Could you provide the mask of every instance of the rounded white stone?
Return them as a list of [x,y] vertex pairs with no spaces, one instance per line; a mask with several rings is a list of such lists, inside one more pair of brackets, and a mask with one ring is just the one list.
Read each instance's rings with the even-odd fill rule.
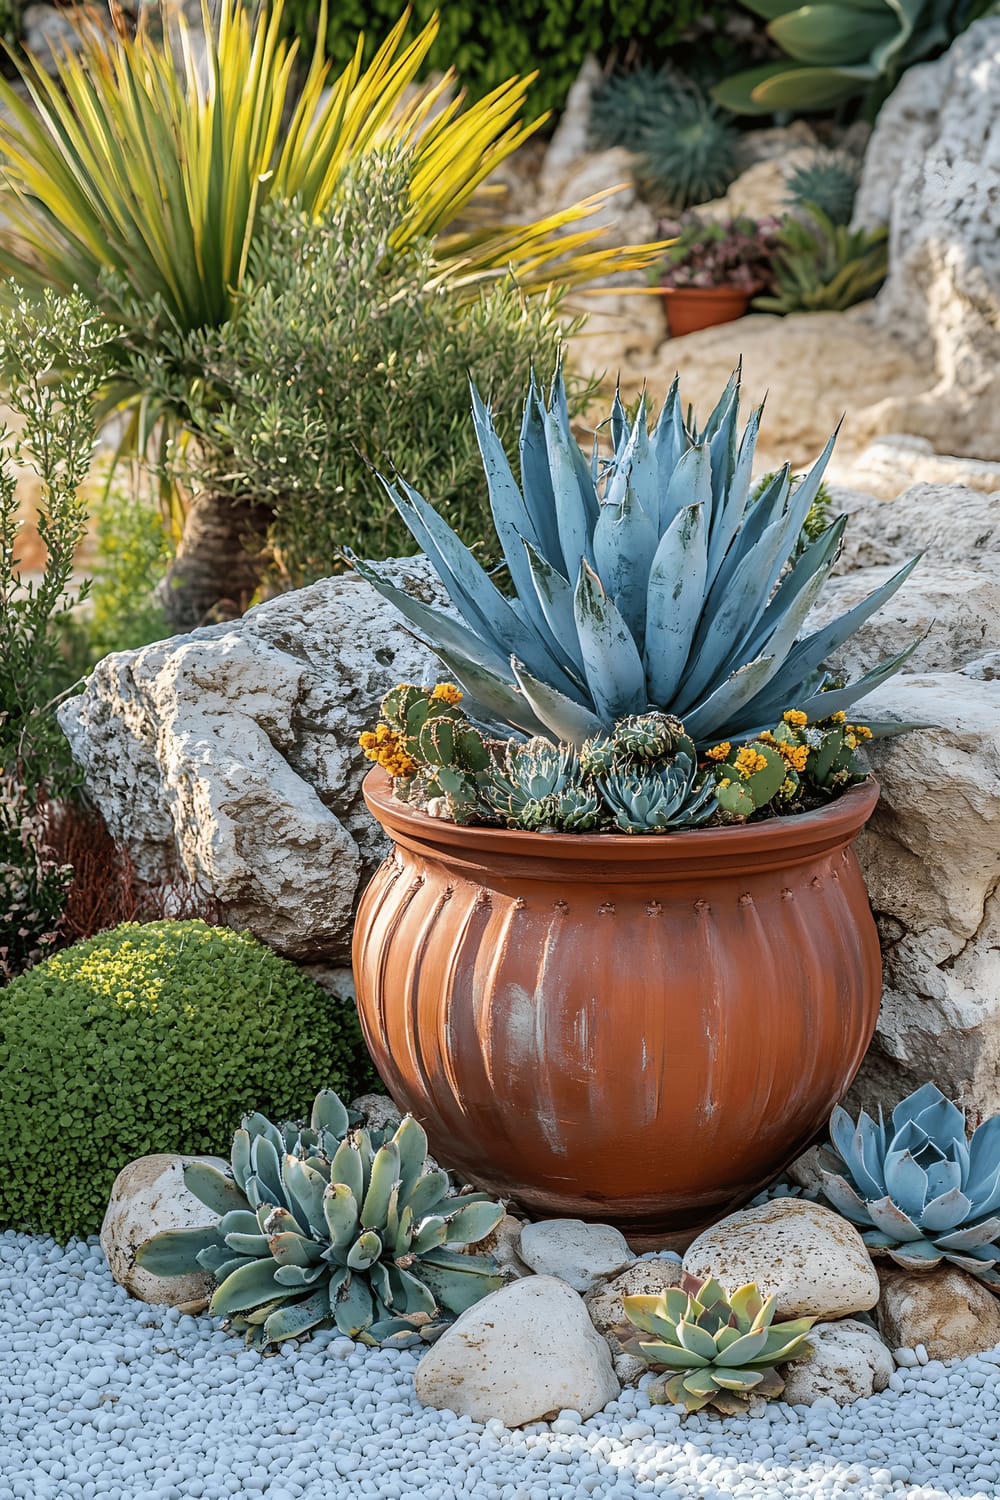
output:
[[617,1273],[634,1262],[635,1256],[622,1234],[610,1225],[586,1223],[578,1219],[555,1219],[526,1224],[520,1236],[520,1255],[523,1261],[539,1274],[558,1277],[578,1292],[587,1293],[600,1281]]
[[221,1217],[203,1204],[184,1186],[183,1169],[187,1163],[198,1159],[226,1171],[230,1164],[218,1156],[188,1157],[166,1153],[141,1157],[124,1168],[116,1177],[100,1232],[100,1243],[114,1279],[133,1296],[144,1302],[177,1306],[210,1296],[214,1283],[209,1272],[197,1272],[175,1277],[160,1277],[135,1265],[136,1255],[140,1246],[159,1232],[215,1223]]

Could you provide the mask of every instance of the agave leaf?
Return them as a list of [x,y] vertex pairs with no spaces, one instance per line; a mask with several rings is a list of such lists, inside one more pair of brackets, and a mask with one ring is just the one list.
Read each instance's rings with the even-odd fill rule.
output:
[[263,1324],[264,1337],[268,1343],[274,1344],[288,1338],[297,1338],[308,1331],[324,1323],[330,1317],[329,1290],[325,1287],[296,1303],[287,1303],[268,1315]]
[[321,1247],[316,1241],[286,1230],[268,1237],[268,1247],[272,1256],[279,1266],[311,1267],[319,1263],[321,1256]]
[[873,691],[892,676],[896,674],[921,643],[918,638],[893,657],[886,660],[860,678],[848,683],[845,688],[828,690],[806,699],[801,704],[802,710],[806,712],[810,719],[825,717],[837,712],[850,710],[856,702]]
[[679,511],[660,540],[649,575],[645,640],[645,667],[649,700],[662,707],[671,703],[686,665],[704,594],[707,565],[707,540],[704,505],[691,505]]
[[559,641],[575,675],[583,676],[583,660],[578,641],[573,606],[574,587],[549,562],[525,540],[524,548],[532,586],[551,633]]
[[995,1243],[1000,1237],[1000,1217],[991,1217],[980,1222],[962,1227],[946,1233],[935,1234],[935,1244],[942,1249],[975,1252],[982,1249],[988,1252],[989,1258],[1000,1258],[1000,1247]]
[[342,1183],[331,1183],[324,1194],[323,1209],[331,1244],[335,1250],[341,1250],[345,1252],[356,1236],[359,1219],[359,1209],[358,1202],[349,1186]]
[[712,510],[711,460],[707,446],[690,447],[684,452],[668,482],[663,485],[659,516],[659,534],[663,535],[680,511],[692,505],[702,505],[706,527],[706,550],[708,526]]
[[246,1128],[241,1128],[234,1133],[231,1154],[231,1164],[235,1180],[244,1191],[247,1179],[252,1173],[252,1168],[250,1160],[250,1136]]
[[378,1149],[373,1161],[368,1189],[361,1209],[360,1222],[364,1228],[377,1228],[384,1225],[391,1193],[394,1186],[400,1179],[400,1153],[395,1141],[389,1141]]
[[185,1164],[183,1171],[185,1187],[213,1212],[222,1215],[234,1209],[246,1210],[247,1202],[244,1192],[232,1177],[207,1162],[192,1161]]
[[367,1230],[358,1237],[347,1254],[347,1266],[353,1271],[366,1271],[377,1262],[382,1252],[382,1243],[379,1235],[372,1230]]
[[[658,529],[661,535],[675,512],[664,505],[667,499],[670,479],[690,444],[684,425],[679,392],[679,375],[675,375],[650,438],[651,453],[657,469],[657,486],[660,502]],[[706,489],[703,499],[710,500],[710,489]]]
[[236,1231],[226,1234],[225,1241],[229,1249],[245,1256],[259,1257],[269,1254],[269,1240],[267,1235],[262,1232],[249,1232]]
[[601,506],[593,540],[593,548],[597,573],[605,590],[614,602],[634,640],[642,642],[646,629],[647,587],[652,561],[657,550],[658,536],[656,528],[640,501],[631,479],[626,477],[621,505],[606,501]]
[[764,1305],[764,1301],[756,1284],[751,1282],[737,1289],[729,1298],[730,1305],[741,1332],[748,1332],[754,1320],[758,1316]]
[[767,1328],[760,1328],[743,1335],[717,1354],[716,1364],[723,1367],[739,1367],[747,1364],[759,1356],[766,1347],[768,1335]]
[[822,1174],[824,1194],[832,1205],[842,1214],[854,1223],[866,1225],[871,1222],[865,1202],[858,1195],[844,1177],[824,1171]]
[[255,1236],[259,1234],[259,1222],[255,1213],[245,1208],[240,1210],[232,1210],[225,1214],[220,1220],[217,1227],[220,1236],[225,1237],[234,1233],[248,1234]]
[[447,1197],[451,1186],[446,1173],[438,1169],[421,1175],[410,1192],[405,1207],[409,1209],[414,1221],[419,1222],[430,1213],[439,1211],[439,1206]]
[[760,1385],[764,1378],[763,1372],[759,1370],[718,1368],[714,1372],[715,1383],[723,1389],[739,1392],[746,1392],[755,1391]]
[[317,1093],[311,1113],[311,1125],[313,1130],[317,1132],[324,1130],[328,1131],[339,1140],[343,1139],[350,1126],[350,1117],[347,1109],[334,1091],[329,1089],[323,1089]]
[[944,1258],[944,1253],[925,1238],[918,1241],[904,1243],[886,1247],[888,1256],[897,1265],[904,1269],[913,1270],[922,1272],[937,1267]]
[[303,1228],[308,1227],[314,1234],[323,1235],[327,1232],[323,1208],[323,1199],[328,1183],[322,1174],[307,1163],[290,1156],[285,1159],[283,1171],[283,1183],[294,1212]]
[[713,1395],[717,1389],[714,1371],[710,1369],[700,1369],[692,1371],[684,1376],[682,1383],[685,1390],[696,1396]]
[[247,1264],[227,1277],[217,1288],[209,1304],[209,1312],[214,1316],[226,1317],[233,1313],[255,1307],[264,1302],[274,1298],[277,1285],[274,1274],[278,1268],[273,1258],[267,1257]]
[[524,502],[532,524],[532,533],[537,539],[537,550],[550,567],[568,577],[569,575],[560,544],[546,440],[544,404],[533,371],[528,394],[524,407],[519,442],[519,449]]
[[769,655],[748,663],[734,672],[708,697],[684,715],[685,726],[689,734],[700,742],[717,738],[724,734],[728,724],[736,720],[744,706],[773,672],[774,661]]
[[364,1195],[364,1172],[359,1147],[349,1138],[341,1142],[331,1162],[331,1184],[343,1184],[360,1204]]
[[822,66],[863,63],[873,48],[896,35],[899,23],[891,11],[869,12],[833,4],[819,4],[794,10],[773,20],[768,28],[769,35],[789,57],[800,62]]
[[[432,1291],[414,1271],[410,1271],[398,1266],[388,1267],[389,1279],[393,1294],[393,1305],[396,1310],[410,1316],[422,1313],[431,1316],[438,1310],[438,1304]],[[419,1261],[415,1267],[419,1271]]]
[[432,1215],[422,1221],[417,1227],[411,1245],[412,1252],[419,1255],[445,1244],[447,1239],[447,1224],[445,1218],[438,1215]]
[[[546,726],[533,711],[522,691],[518,688],[509,663],[505,664],[503,679],[490,670],[478,666],[459,655],[436,645],[433,649],[453,678],[468,694],[467,706],[471,715],[487,722],[492,719],[498,726],[511,725],[531,736],[546,733]],[[474,714],[471,705],[478,705],[480,711]]]
[[504,1216],[505,1211],[502,1204],[487,1200],[474,1203],[463,1203],[459,1200],[460,1205],[455,1212],[448,1214],[445,1222],[447,1227],[446,1237],[449,1244],[466,1244],[477,1243],[493,1231]]
[[609,729],[619,717],[643,711],[647,705],[644,668],[634,640],[616,605],[607,595],[599,578],[585,561],[581,566],[574,599],[574,611],[587,680],[598,715]]
[[[626,1317],[633,1326],[645,1332],[652,1333],[669,1340],[674,1338],[674,1324],[678,1319],[671,1321],[664,1313],[665,1307],[663,1299],[660,1295],[635,1294],[623,1297],[623,1306]],[[683,1317],[687,1309],[687,1298],[685,1297],[678,1317]]]
[[[965,1141],[965,1117],[962,1111],[950,1100],[939,1093],[939,1097],[924,1104],[911,1117],[914,1123],[920,1127],[930,1139],[940,1144],[955,1140]],[[892,1122],[896,1125],[895,1110]]]
[[976,1205],[977,1213],[991,1212],[1000,1205],[1000,1113],[986,1120],[974,1131],[969,1146],[969,1165],[966,1189]]
[[789,1332],[786,1325],[778,1325],[768,1330],[764,1346],[758,1355],[747,1363],[753,1367],[766,1367],[803,1357],[812,1350],[805,1338],[805,1334],[815,1319],[806,1319],[807,1328]]
[[[562,428],[558,420],[550,411],[545,414],[544,426],[560,549],[569,577],[584,559],[594,564],[588,509],[573,455],[574,450],[579,453],[576,443]],[[596,519],[596,495],[594,501]]]
[[652,447],[648,430],[646,394],[643,390],[638,410],[626,443],[616,458],[615,468],[606,491],[606,498],[619,504],[623,500],[626,486],[631,485],[638,504],[652,525],[654,536],[652,552],[658,533],[660,491],[658,462]]
[[425,1131],[412,1116],[408,1115],[403,1118],[392,1139],[399,1154],[399,1200],[405,1202],[423,1170],[427,1152],[427,1139]]
[[164,1231],[152,1237],[141,1244],[136,1254],[136,1264],[155,1275],[164,1277],[191,1274],[199,1269],[198,1254],[206,1249],[222,1246],[222,1238],[215,1224],[184,1229]]
[[292,1288],[297,1290],[311,1285],[328,1277],[330,1268],[328,1262],[324,1261],[318,1264],[310,1266],[288,1263],[279,1265],[274,1272],[274,1280],[279,1286]]
[[[285,1202],[281,1179],[281,1161],[278,1151],[270,1138],[262,1135],[253,1140],[251,1147],[251,1160],[256,1180],[262,1192],[270,1197],[270,1201],[278,1206],[283,1206]],[[284,1153],[283,1141],[280,1152]]]
[[682,1373],[678,1373],[664,1382],[661,1388],[665,1397],[669,1400],[683,1406],[688,1412],[695,1412],[707,1406],[719,1395],[713,1388],[713,1393],[702,1395],[697,1395],[686,1390],[684,1383],[685,1377]]
[[605,726],[594,714],[532,675],[524,664],[512,657],[511,667],[524,699],[539,727],[539,732],[553,736],[560,741],[580,747],[586,739],[602,732]]
[[419,1258],[419,1277],[437,1300],[438,1304],[456,1315],[467,1310],[489,1292],[497,1290],[503,1285],[503,1278],[493,1258],[472,1256],[440,1248],[431,1251]]
[[390,1316],[393,1304],[393,1293],[389,1277],[389,1267],[380,1260],[370,1264],[367,1272],[370,1287],[375,1303],[375,1310],[376,1316],[382,1315]]
[[400,1209],[398,1219],[398,1226],[393,1247],[393,1255],[400,1256],[409,1253],[413,1235],[414,1225],[414,1216],[411,1207],[407,1205]]
[[372,1296],[366,1283],[356,1274],[351,1274],[341,1285],[336,1294],[332,1296],[330,1304],[338,1330],[347,1337],[355,1338],[359,1332],[370,1325],[373,1319]]
[[923,1239],[922,1230],[888,1197],[884,1197],[876,1201],[868,1202],[866,1206],[870,1218],[875,1227],[902,1243],[915,1242]]
[[923,1207],[919,1217],[915,1216],[921,1228],[925,1233],[935,1235],[955,1229],[971,1216],[973,1209],[972,1201],[957,1187],[953,1187],[946,1192],[934,1198]]
[[927,1175],[908,1150],[887,1152],[883,1174],[886,1193],[916,1222],[920,1222],[927,1196],[928,1180]]

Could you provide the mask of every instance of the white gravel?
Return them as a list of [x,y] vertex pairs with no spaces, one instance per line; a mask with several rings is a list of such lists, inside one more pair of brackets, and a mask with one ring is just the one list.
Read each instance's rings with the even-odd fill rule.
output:
[[761,1403],[747,1418],[683,1417],[677,1409],[650,1407],[643,1391],[629,1392],[588,1422],[569,1412],[550,1425],[515,1431],[420,1407],[413,1394],[414,1354],[366,1350],[331,1332],[264,1360],[204,1317],[197,1319],[134,1302],[113,1283],[96,1241],[60,1248],[51,1239],[0,1233],[0,1500],[213,1500],[236,1495],[272,1500],[580,1500],[626,1500],[652,1494],[659,1500],[720,1500],[902,1496],[915,1500],[996,1500],[1000,1489],[1000,1352],[947,1365],[936,1362],[896,1371],[889,1392],[847,1408],[823,1400],[810,1408]]

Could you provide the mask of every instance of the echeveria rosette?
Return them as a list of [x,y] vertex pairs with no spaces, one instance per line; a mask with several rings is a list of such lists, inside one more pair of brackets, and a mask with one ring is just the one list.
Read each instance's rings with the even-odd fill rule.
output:
[[745,1413],[750,1399],[780,1396],[785,1384],[775,1366],[806,1356],[812,1349],[805,1337],[815,1320],[812,1316],[775,1324],[776,1297],[763,1297],[755,1283],[745,1284],[730,1296],[715,1278],[702,1280],[685,1273],[679,1287],[668,1288],[660,1295],[624,1297],[623,1306],[630,1325],[640,1331],[622,1339],[623,1348],[652,1365],[672,1372],[648,1391],[653,1404],[674,1401],[691,1413],[710,1405],[727,1414]]
[[863,1111],[856,1124],[839,1105],[831,1119],[831,1137],[836,1154],[847,1168],[845,1174],[823,1172],[825,1196],[837,1210],[862,1229],[862,1237],[871,1250],[887,1254],[898,1266],[915,1271],[929,1270],[946,1260],[995,1287],[1000,1287],[1000,1114],[983,1122],[968,1141],[964,1113],[934,1085],[928,1082],[894,1108],[889,1130],[881,1115],[877,1123]]
[[459,1248],[481,1241],[503,1217],[504,1207],[480,1192],[453,1196],[446,1172],[425,1170],[427,1139],[422,1127],[408,1115],[397,1128],[373,1132],[353,1127],[358,1121],[331,1090],[317,1095],[309,1127],[277,1127],[259,1113],[246,1117],[233,1139],[231,1174],[197,1161],[184,1168],[185,1186],[220,1217],[218,1224],[163,1232],[140,1246],[136,1262],[156,1275],[171,1276],[207,1269],[218,1283],[208,1311],[225,1318],[255,1346],[268,1346],[328,1325],[365,1343],[403,1346],[435,1336],[447,1322],[503,1283],[494,1259],[469,1255]]

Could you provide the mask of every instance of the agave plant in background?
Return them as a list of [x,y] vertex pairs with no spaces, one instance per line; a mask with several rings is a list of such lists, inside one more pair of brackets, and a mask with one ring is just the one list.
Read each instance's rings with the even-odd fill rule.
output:
[[801,217],[788,214],[776,236],[771,270],[773,291],[754,299],[755,309],[784,314],[796,312],[840,311],[876,293],[888,271],[888,228],[881,226],[873,230],[852,230],[844,224],[835,223],[817,203],[806,203]]
[[[388,248],[404,260],[410,247],[433,240],[435,256],[475,300],[481,285],[515,276],[525,296],[585,283],[614,270],[634,270],[651,264],[660,247],[606,248],[597,242],[605,231],[590,222],[605,193],[528,224],[455,226],[488,175],[543,123],[520,118],[530,80],[514,78],[467,107],[451,72],[433,87],[412,87],[438,32],[436,18],[406,42],[407,12],[364,68],[361,44],[340,76],[332,79],[320,39],[300,88],[295,82],[296,47],[283,37],[282,2],[256,11],[237,0],[223,0],[191,35],[182,18],[171,21],[161,41],[142,28],[133,40],[90,26],[81,35],[79,49],[50,63],[18,55],[19,87],[0,78],[1,271],[11,284],[33,293],[78,288],[108,325],[110,376],[101,412],[124,411],[131,419],[123,448],[142,455],[153,432],[190,431],[190,404],[183,393],[164,402],[153,398],[134,353],[144,349],[155,364],[190,333],[227,324],[238,306],[267,203],[286,204],[313,220],[335,203],[348,165],[374,152],[396,152],[410,164],[406,205]],[[233,597],[257,585],[262,518],[254,500],[206,490],[193,500],[165,602],[175,627],[190,626],[222,596]],[[218,557],[202,562],[206,538],[212,538]],[[189,382],[201,390],[200,371]]]
[[503,1283],[496,1262],[454,1249],[481,1241],[503,1217],[504,1207],[479,1192],[453,1196],[446,1172],[425,1169],[427,1139],[418,1123],[409,1116],[395,1130],[367,1131],[331,1090],[323,1090],[315,1100],[309,1126],[275,1126],[259,1113],[248,1116],[234,1135],[230,1175],[202,1161],[189,1164],[183,1173],[186,1187],[221,1219],[214,1225],[161,1232],[140,1247],[136,1262],[155,1275],[170,1276],[207,1269],[218,1283],[208,1310],[225,1318],[255,1346],[269,1346],[329,1325],[364,1342],[403,1345],[434,1337],[451,1318]]
[[877,108],[907,66],[938,51],[980,17],[996,11],[995,0],[829,0],[819,5],[802,4],[802,0],[741,0],[746,7],[768,21],[767,34],[788,56],[736,74],[714,87],[712,96],[728,109],[745,114],[767,114],[782,110],[797,113],[828,110],[860,95],[868,95],[869,108]]
[[834,225],[848,225],[851,220],[860,177],[859,166],[855,159],[846,152],[825,150],[817,152],[790,172],[786,180],[789,205],[794,209],[807,209],[811,205],[819,208]]
[[775,1324],[776,1297],[763,1298],[755,1282],[744,1286],[730,1296],[712,1277],[702,1281],[685,1273],[679,1287],[668,1288],[658,1296],[626,1296],[622,1303],[632,1329],[622,1341],[623,1350],[672,1373],[647,1390],[653,1404],[678,1403],[691,1413],[711,1405],[724,1414],[745,1413],[750,1399],[780,1396],[785,1384],[775,1366],[805,1357],[812,1349],[805,1336],[816,1320],[812,1316]]
[[889,1129],[880,1115],[877,1123],[863,1111],[856,1124],[841,1106],[833,1110],[831,1138],[844,1173],[823,1172],[823,1192],[832,1205],[860,1228],[866,1244],[909,1271],[926,1271],[947,1260],[995,1287],[1000,1287],[1000,1115],[985,1120],[967,1141],[965,1114],[934,1085],[928,1082],[894,1108]]
[[485,467],[494,523],[516,597],[508,599],[428,502],[403,480],[382,482],[416,540],[435,565],[459,618],[408,597],[375,568],[351,558],[356,568],[416,627],[470,698],[470,712],[484,723],[580,745],[626,716],[657,708],[680,718],[696,743],[748,738],[768,727],[793,703],[811,720],[844,711],[900,668],[915,643],[852,683],[835,685],[822,663],[906,580],[916,558],[849,612],[799,639],[803,624],[837,558],[846,518],[838,518],[789,565],[833,449],[834,437],[794,491],[788,466],[751,501],[751,475],[761,407],[739,432],[740,371],[736,371],[704,427],[685,424],[676,378],[652,431],[644,397],[631,424],[618,396],[610,417],[611,457],[586,459],[570,430],[561,375],[557,373],[547,404],[534,381],[528,392],[521,432],[521,486],[517,482],[486,407],[473,391],[473,417]]

